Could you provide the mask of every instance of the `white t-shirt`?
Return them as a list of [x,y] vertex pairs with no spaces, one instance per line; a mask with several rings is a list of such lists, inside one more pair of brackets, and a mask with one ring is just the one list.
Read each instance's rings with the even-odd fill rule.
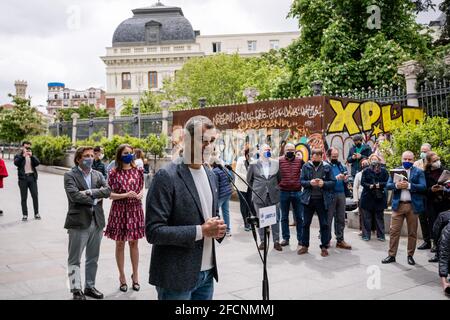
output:
[[[204,167],[202,165],[201,169],[196,170],[196,169],[189,168],[192,176],[199,196],[203,214],[205,221],[210,218],[212,218],[213,202],[213,196],[210,185],[209,180]],[[214,239],[210,238],[205,238],[203,236],[201,229],[201,226],[197,226],[197,234],[196,241],[204,238],[204,244],[203,249],[202,262],[201,271],[211,270],[214,266],[213,259],[213,243]]]
[[[411,185],[409,182],[408,189],[403,189],[401,192],[400,201],[411,201],[411,195],[410,191]],[[408,170],[406,170],[408,178],[408,182],[410,178],[410,169]]]

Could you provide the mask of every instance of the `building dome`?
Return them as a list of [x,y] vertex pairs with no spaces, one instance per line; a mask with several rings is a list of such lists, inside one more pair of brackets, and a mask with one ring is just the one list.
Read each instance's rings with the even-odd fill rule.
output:
[[168,7],[159,2],[151,7],[140,8],[132,10],[134,16],[122,22],[117,28],[114,33],[113,40],[113,46],[138,45],[152,45],[176,43],[186,43],[195,42],[195,33],[190,22],[184,16],[181,8],[177,7]]

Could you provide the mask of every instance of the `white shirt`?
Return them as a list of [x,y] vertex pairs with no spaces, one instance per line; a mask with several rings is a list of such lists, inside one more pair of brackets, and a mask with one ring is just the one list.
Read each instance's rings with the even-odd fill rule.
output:
[[[411,189],[411,185],[412,184],[408,183],[408,189],[402,189],[400,199],[400,201],[411,201],[411,194],[409,190]],[[410,179],[410,171],[412,170],[408,169],[410,170],[406,170],[408,179],[408,182]]]
[[[245,160],[246,160],[244,156],[242,156],[238,158],[236,166],[236,173],[245,180],[246,180],[247,173],[247,169],[245,166]],[[240,192],[247,192],[247,185],[238,177],[236,177],[235,182],[235,184],[237,188]]]
[[261,161],[263,170],[263,173],[267,180],[269,178],[270,170],[270,161]]
[[25,156],[25,173],[27,174],[34,173],[32,166],[31,159],[28,155],[26,158]]
[[[202,165],[201,169],[196,170],[196,169],[189,168],[197,190],[200,200],[202,210],[205,221],[210,218],[212,218],[213,202],[213,196],[210,185],[209,180],[204,167]],[[210,238],[204,238],[203,236],[201,226],[197,226],[196,242],[197,241],[204,239],[203,251],[202,260],[201,271],[211,270],[214,266],[213,259],[213,243],[214,239]]]

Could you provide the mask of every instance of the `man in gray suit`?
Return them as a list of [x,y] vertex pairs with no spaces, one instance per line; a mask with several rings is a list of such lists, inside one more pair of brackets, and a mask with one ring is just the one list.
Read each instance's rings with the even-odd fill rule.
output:
[[146,236],[149,243],[153,245],[151,258],[149,283],[156,286],[159,300],[211,300],[213,296],[213,278],[218,279],[218,275],[214,239],[221,241],[225,235],[226,227],[223,220],[218,217],[218,206],[217,183],[214,174],[204,163],[208,160],[211,146],[215,138],[215,131],[212,123],[208,118],[200,116],[189,119],[185,128],[183,158],[176,159],[172,163],[158,171],[154,177],[147,196],[146,211]]
[[[271,226],[274,244],[274,249],[278,251],[282,251],[282,247],[279,242],[280,238],[280,213],[279,209],[280,195],[280,191],[278,185],[281,179],[279,168],[279,162],[275,160],[271,159],[271,148],[267,145],[263,145],[260,150],[260,156],[258,161],[249,165],[247,176],[247,182],[264,201],[254,194],[252,195],[252,199],[257,215],[260,208],[276,205],[276,209],[277,223]],[[261,242],[259,248],[260,250],[264,250],[264,228],[260,228],[258,231]]]
[[[68,272],[70,287],[74,300],[85,300],[87,296],[97,299],[102,299],[104,295],[95,288],[95,282],[101,241],[105,224],[105,219],[102,207],[102,199],[110,196],[111,191],[101,173],[92,169],[94,157],[94,152],[92,147],[79,147],[76,152],[74,157],[75,167],[64,175],[64,186],[68,200],[68,211],[64,228],[68,229],[69,239],[69,243]],[[80,262],[82,253],[86,248],[85,277],[85,286],[84,295],[81,286]]]

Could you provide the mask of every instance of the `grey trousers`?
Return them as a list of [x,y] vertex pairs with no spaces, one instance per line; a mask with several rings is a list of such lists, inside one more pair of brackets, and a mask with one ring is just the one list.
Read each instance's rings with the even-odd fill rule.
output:
[[[261,205],[258,203],[254,203],[254,206],[257,214],[259,213],[259,209],[264,207],[276,205],[276,209],[277,223],[271,226],[272,234],[274,243],[279,242],[280,238],[280,210],[279,203],[274,204],[270,203],[270,201],[268,197],[264,200],[266,200],[266,204],[265,205]],[[262,242],[264,238],[264,228],[258,228],[258,233],[260,237],[260,241]]]
[[344,240],[345,216],[345,212],[346,198],[344,193],[335,193],[334,198],[328,210],[329,237],[330,241],[332,238],[332,223],[334,217],[334,226],[335,234],[337,242],[345,241]]
[[69,255],[68,260],[68,275],[71,292],[82,289],[81,284],[81,279],[80,264],[83,251],[86,249],[85,276],[85,288],[91,288],[95,287],[95,282],[98,264],[101,240],[103,235],[103,230],[97,227],[94,218],[89,228],[80,230],[78,229],[68,229],[69,241],[68,251]]

